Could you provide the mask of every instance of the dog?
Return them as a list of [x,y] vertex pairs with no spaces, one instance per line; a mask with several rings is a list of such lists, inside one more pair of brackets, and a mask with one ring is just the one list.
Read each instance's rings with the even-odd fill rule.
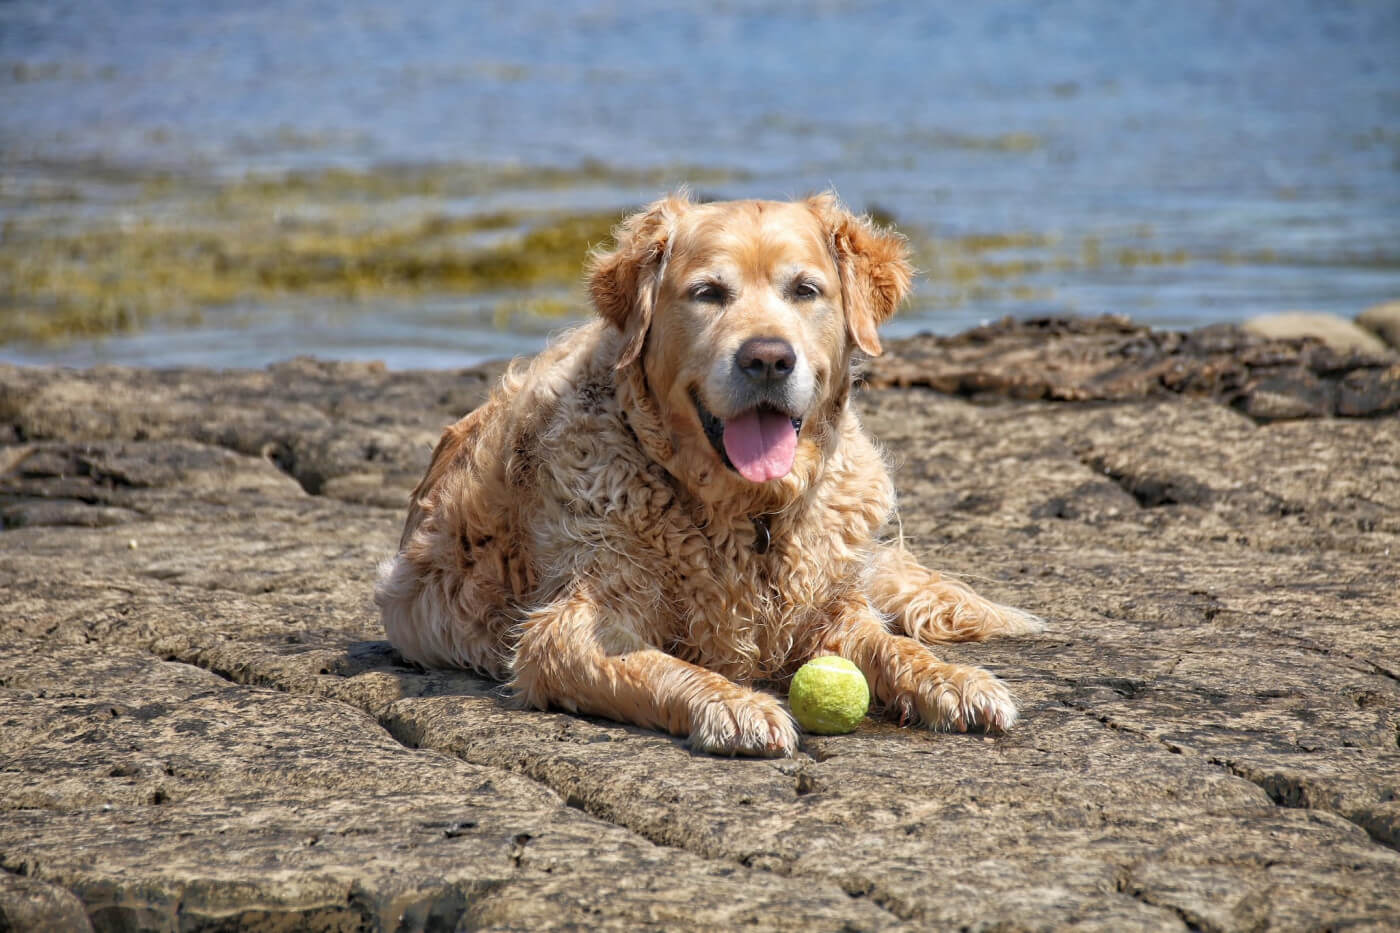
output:
[[784,685],[801,664],[817,655],[838,654],[860,666],[878,704],[899,720],[947,730],[1006,731],[1018,718],[1013,696],[999,679],[979,668],[941,662],[926,645],[1039,631],[1039,618],[980,597],[964,585],[925,568],[901,545],[879,540],[895,506],[890,471],[850,404],[855,360],[882,352],[877,330],[907,295],[912,275],[905,239],[847,211],[831,192],[794,202],[748,201],[696,203],[684,191],[659,200],[619,224],[613,247],[590,256],[587,284],[598,318],[570,332],[527,364],[515,363],[486,403],[446,429],[411,500],[397,555],[383,564],[375,596],[388,637],[403,657],[424,666],[468,668],[508,683],[525,706],[599,716],[687,737],[691,748],[705,753],[786,756],[798,749],[799,735],[781,700],[754,685]]

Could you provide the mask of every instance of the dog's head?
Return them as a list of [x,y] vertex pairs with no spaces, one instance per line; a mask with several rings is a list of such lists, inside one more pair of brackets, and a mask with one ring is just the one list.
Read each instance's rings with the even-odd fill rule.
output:
[[697,475],[729,474],[736,481],[762,485],[784,479],[798,464],[819,459],[833,421],[844,404],[849,387],[851,354],[857,350],[875,356],[881,349],[875,328],[891,315],[908,290],[911,277],[905,240],[847,212],[832,194],[823,194],[798,202],[743,201],[696,204],[683,195],[669,196],[625,220],[617,230],[615,249],[594,256],[588,282],[596,310],[624,335],[618,368],[640,361],[649,389],[674,448]]

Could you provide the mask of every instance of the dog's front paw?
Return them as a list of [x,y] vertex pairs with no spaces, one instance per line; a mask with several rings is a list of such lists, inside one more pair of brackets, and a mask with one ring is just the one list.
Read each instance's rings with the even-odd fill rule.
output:
[[[931,728],[951,731],[964,732],[970,729],[982,729],[989,732],[1005,732],[1013,726],[1018,716],[1014,699],[1005,684],[993,675],[979,668],[959,665],[941,665],[940,671],[927,673],[919,680],[914,696],[909,698],[920,720]],[[907,708],[911,704],[907,701],[901,704]]]
[[776,698],[765,694],[747,690],[735,696],[708,698],[699,702],[693,714],[689,745],[695,750],[720,755],[747,755],[767,757],[785,757],[793,755],[798,746],[798,735],[791,717]]

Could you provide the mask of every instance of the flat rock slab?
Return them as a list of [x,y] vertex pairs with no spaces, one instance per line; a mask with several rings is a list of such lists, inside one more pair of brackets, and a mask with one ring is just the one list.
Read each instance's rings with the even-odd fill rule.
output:
[[[1400,417],[1376,412],[1354,417],[1261,418],[1237,393],[1163,379],[1162,359],[1184,353],[1247,387],[1265,358],[1300,360],[1316,348],[1239,338],[1201,357],[1181,350],[1216,337],[1120,331],[1155,348],[1103,378],[1105,322],[1064,322],[899,342],[871,366],[858,404],[897,467],[903,537],[923,559],[1051,620],[1045,636],[946,649],[945,656],[994,668],[1021,697],[1024,719],[1010,736],[931,734],[871,718],[852,736],[808,739],[797,758],[778,761],[707,758],[668,736],[594,719],[514,709],[498,683],[405,665],[385,642],[369,599],[374,567],[396,544],[403,505],[440,427],[481,401],[499,369],[419,374],[301,360],[257,372],[97,370],[78,372],[0,368],[0,588],[0,929],[103,929],[928,929],[1275,930],[1400,928]],[[1307,370],[1322,381],[1390,371],[1364,360]]]

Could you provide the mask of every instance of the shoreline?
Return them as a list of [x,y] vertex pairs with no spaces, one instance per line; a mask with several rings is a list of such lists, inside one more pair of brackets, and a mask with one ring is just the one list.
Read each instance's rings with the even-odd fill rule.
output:
[[[0,348],[28,361],[160,363],[163,359],[209,359],[222,366],[269,362],[268,346],[363,358],[374,344],[432,351],[445,343],[464,354],[507,352],[587,313],[579,283],[587,251],[609,240],[611,226],[638,204],[686,180],[710,197],[773,195],[773,181],[738,170],[686,165],[634,169],[585,161],[571,168],[455,163],[319,169],[229,176],[96,165],[71,167],[68,174],[0,177]],[[891,324],[891,334],[907,335],[922,328],[960,329],[988,318],[1124,310],[1149,323],[1204,324],[1302,305],[1348,316],[1397,292],[1386,285],[1399,260],[1379,246],[1291,250],[1182,236],[1147,225],[1099,221],[1071,226],[961,223],[867,200],[852,204],[908,236],[921,276],[909,304]]]

